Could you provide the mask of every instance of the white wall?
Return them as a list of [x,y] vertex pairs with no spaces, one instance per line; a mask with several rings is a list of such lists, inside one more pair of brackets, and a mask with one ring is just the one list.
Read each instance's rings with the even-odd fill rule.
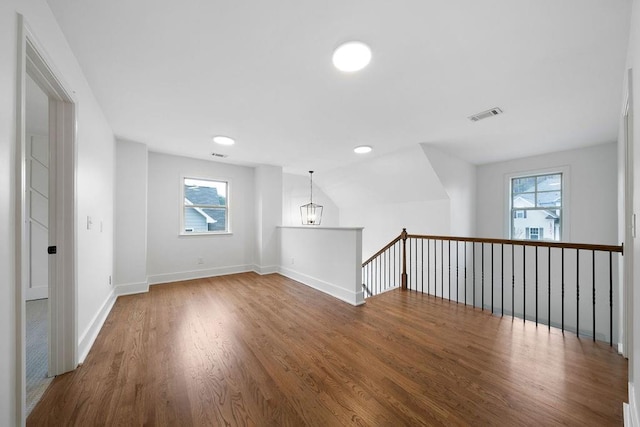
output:
[[449,199],[430,201],[413,201],[374,205],[372,208],[352,207],[341,209],[341,226],[354,226],[358,224],[363,227],[363,262],[399,235],[405,227],[409,233],[437,235],[449,234],[450,224],[450,210]]
[[279,264],[279,234],[276,227],[282,224],[283,192],[283,176],[281,167],[261,165],[255,168],[255,182],[256,236],[255,270],[262,274],[277,272]]
[[[509,180],[512,175],[562,170],[566,174],[564,184],[563,241],[581,243],[619,245],[617,227],[617,144],[610,143],[597,146],[478,166],[477,171],[477,233],[479,237],[494,238],[508,238]],[[596,306],[596,333],[598,339],[609,341],[609,296],[608,256],[596,255],[596,294],[599,302]],[[592,314],[591,297],[591,255],[583,250],[580,257],[580,330],[591,335]],[[565,255],[565,328],[576,329],[576,251],[566,250]],[[562,255],[561,251],[555,249],[552,254],[551,324],[560,328],[562,317],[562,307],[560,259]],[[515,312],[522,315],[523,287],[522,270],[522,247],[515,247]],[[526,275],[528,308],[527,317],[534,318],[533,304],[535,296],[534,254],[534,250],[528,250]],[[504,286],[504,299],[505,313],[511,313],[511,250],[511,246],[505,246]],[[502,247],[498,244],[496,255],[494,289],[496,293],[495,308],[502,312],[502,270],[500,263]],[[542,319],[549,319],[548,304],[547,277],[543,277],[538,295],[541,301],[539,314]],[[540,251],[539,271],[546,271],[548,253],[546,249]],[[613,274],[614,284],[618,278],[617,254],[614,258]],[[491,284],[485,286],[485,303],[489,304]],[[618,320],[614,315],[613,328],[615,343],[617,335]],[[492,265],[487,257],[485,264],[485,278]],[[614,298],[614,313],[618,313],[618,301]],[[486,254],[488,258],[490,247],[486,247]]]
[[114,281],[118,294],[124,294],[148,290],[147,273],[147,195],[148,173],[148,153],[146,145],[139,143],[119,140],[116,144],[116,200],[115,207],[116,211],[115,242],[115,264]]
[[[113,260],[113,188],[114,142],[113,135],[86,81],[78,64],[52,14],[44,0],[5,0],[0,3],[0,74],[0,237],[4,241],[0,248],[0,307],[0,407],[0,425],[17,425],[19,417],[17,411],[19,398],[16,394],[16,320],[14,239],[15,203],[16,103],[17,13],[22,13],[56,71],[68,88],[74,91],[78,110],[77,142],[78,146],[77,203],[78,227],[77,231],[78,271],[78,331],[81,336],[88,330],[94,317],[109,297],[112,290],[107,277],[112,274]],[[103,221],[102,233],[98,229],[86,230],[86,215],[90,215]]]
[[[149,157],[148,200],[148,267],[147,272],[150,284],[212,276],[253,270],[256,238],[254,179],[254,168],[150,152]],[[183,176],[199,178],[228,180],[230,186],[229,195],[231,234],[181,236],[179,218],[182,203],[181,196],[181,180]],[[202,264],[198,263],[199,257],[203,260]]]
[[476,166],[443,151],[430,144],[420,144],[423,150],[446,192],[450,201],[450,234],[457,236],[475,236],[476,228],[476,217],[475,213],[476,205]]
[[296,227],[280,227],[280,256],[281,264],[279,269],[281,274],[354,305],[364,304],[361,261],[362,257],[362,228],[337,228],[298,226]]
[[564,213],[564,223],[563,240],[580,243],[609,244],[613,245],[618,244],[617,223],[617,149],[615,142],[597,146],[496,163],[477,166],[477,233],[479,237],[496,238],[508,238],[507,212],[509,205],[507,184],[509,175],[521,173],[525,174],[543,170],[567,169],[569,175],[565,177],[568,192],[564,196],[569,202]]
[[338,205],[340,217],[339,225],[343,227],[363,227],[363,257],[366,259],[399,235],[403,227],[413,234],[450,234],[450,203],[448,195],[420,145],[379,157],[364,157],[361,162],[342,168],[335,169],[324,174],[317,182]]
[[[282,225],[291,226],[296,226],[301,225],[301,221],[300,206],[309,203],[310,191],[310,180],[308,175],[305,176],[283,173],[282,190],[283,197],[282,218]],[[335,227],[339,225],[339,208],[317,183],[318,173],[314,173],[313,194],[313,202],[323,206],[323,213],[321,226],[331,227]]]

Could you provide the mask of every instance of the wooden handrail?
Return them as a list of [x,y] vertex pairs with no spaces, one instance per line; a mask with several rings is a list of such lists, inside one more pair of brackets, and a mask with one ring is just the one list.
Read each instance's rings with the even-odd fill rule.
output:
[[[440,281],[440,297],[467,304],[468,251],[467,242],[471,243],[471,277],[473,305],[485,308],[485,277],[489,282],[491,293],[491,313],[494,313],[494,245],[502,246],[499,263],[498,288],[502,299],[500,303],[501,313],[505,315],[505,279],[511,296],[511,317],[516,316],[516,283],[522,299],[522,312],[518,316],[527,319],[527,284],[532,283],[535,287],[535,323],[542,322],[538,316],[539,285],[538,266],[538,247],[549,248],[544,254],[547,259],[546,282],[548,295],[547,306],[548,318],[546,322],[551,329],[552,295],[552,248],[558,249],[561,277],[553,279],[553,285],[560,286],[561,330],[565,331],[565,286],[573,286],[565,281],[565,249],[575,250],[574,264],[575,270],[575,331],[579,337],[582,333],[580,329],[580,298],[581,260],[588,255],[591,259],[591,279],[586,285],[591,287],[586,297],[592,301],[592,338],[596,340],[596,309],[597,301],[605,299],[608,292],[609,322],[609,344],[613,346],[614,253],[624,254],[624,246],[546,241],[410,234],[403,228],[402,233],[362,264],[363,290],[371,296],[400,287],[404,290],[410,289],[425,293],[425,283],[427,293],[438,297],[438,270]],[[601,258],[603,266],[597,267],[609,273],[608,291],[599,278],[598,295],[603,295],[596,299],[596,252],[608,252],[607,258]],[[510,246],[510,278],[504,274],[504,245]],[[490,276],[485,276],[485,244],[490,245]],[[476,243],[481,244],[480,271],[476,273]],[[516,274],[515,252],[519,245],[523,249],[516,252],[521,256],[521,263]],[[476,277],[480,280],[480,292],[482,299],[476,305]],[[461,299],[459,285],[459,273],[463,273],[464,295]],[[460,267],[459,241],[464,243],[462,267]],[[451,246],[455,246],[455,265],[452,264]],[[527,246],[536,248],[529,258]],[[444,241],[448,241],[448,258],[445,254]],[[528,260],[535,263],[535,267],[527,268]],[[430,289],[430,278],[433,278],[433,293]],[[425,246],[427,267],[425,281]],[[528,277],[531,272],[535,270],[535,277]],[[436,241],[440,241],[440,252],[437,248]],[[394,246],[401,241],[397,252]],[[445,282],[449,288],[445,293]],[[456,291],[452,300],[452,289]],[[432,255],[428,252],[433,245]],[[439,268],[436,260],[439,254]],[[448,280],[444,281],[447,270]],[[389,249],[393,247],[393,255]],[[420,246],[418,240],[423,240]],[[419,265],[420,259],[424,265]],[[433,239],[434,245],[429,244]],[[445,257],[447,262],[445,270]]]
[[362,267],[364,267],[381,254],[394,245],[402,238],[402,235],[400,235],[394,239],[389,243],[377,252],[364,262],[362,263]]
[[407,237],[410,238],[434,240],[457,241],[462,241],[482,243],[503,244],[521,246],[532,246],[557,248],[574,249],[602,251],[623,253],[623,245],[605,245],[591,244],[573,243],[557,242],[543,241],[521,240],[506,239],[486,238],[458,237],[454,236],[444,236],[426,235],[408,234]]
[[[624,245],[605,245],[561,242],[539,241],[489,238],[446,236],[431,235],[409,234],[403,228],[404,238],[411,238],[433,240],[458,241],[464,241],[480,243],[501,244],[524,246],[533,246],[572,249],[590,250],[614,252],[620,253],[624,255]],[[402,233],[364,262],[362,264],[362,268],[399,241],[403,239]]]

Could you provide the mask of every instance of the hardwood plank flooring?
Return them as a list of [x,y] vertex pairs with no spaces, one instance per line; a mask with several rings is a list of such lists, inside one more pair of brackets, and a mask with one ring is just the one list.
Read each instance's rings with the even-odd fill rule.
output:
[[622,404],[627,398],[627,361],[606,345],[516,319],[495,317],[483,311],[413,292],[396,290],[368,299],[366,305],[356,308],[281,276],[250,273],[153,286],[148,294],[119,297],[84,364],[75,371],[56,378],[26,422],[30,426],[148,425],[153,426],[304,426],[364,425],[375,426],[435,425],[622,425]]

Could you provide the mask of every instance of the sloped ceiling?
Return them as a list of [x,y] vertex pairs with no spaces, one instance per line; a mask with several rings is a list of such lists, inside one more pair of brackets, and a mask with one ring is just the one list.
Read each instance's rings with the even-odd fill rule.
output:
[[[482,163],[614,141],[617,136],[631,0],[400,0],[331,0],[320,2],[282,0],[275,2],[239,0],[120,0],[100,1],[48,0],[117,137],[147,144],[151,150],[209,159],[213,151],[229,154],[227,162],[281,165],[286,172],[326,171],[429,143],[473,163]],[[374,55],[370,66],[357,74],[343,74],[332,67],[331,52],[342,42],[356,39],[370,44]],[[494,107],[501,107],[505,114],[476,123],[469,122],[467,116]],[[238,144],[227,148],[213,145],[211,137],[218,134],[233,136]],[[372,145],[375,151],[368,158],[357,157],[351,150],[362,143]]]
[[449,198],[441,182],[421,147],[417,145],[412,147],[404,148],[392,153],[372,159],[366,162],[359,162],[348,167],[337,168],[323,174],[318,174],[317,181],[323,189],[340,208],[344,207],[402,203],[416,201],[444,200]]

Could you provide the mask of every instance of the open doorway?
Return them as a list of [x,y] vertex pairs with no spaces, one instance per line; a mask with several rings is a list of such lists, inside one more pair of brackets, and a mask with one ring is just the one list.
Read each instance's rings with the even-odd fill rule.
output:
[[49,151],[49,97],[27,73],[26,79],[25,114],[25,161],[26,175],[25,214],[26,220],[25,229],[27,250],[25,286],[26,372],[26,412],[27,416],[39,400],[51,381],[48,371],[49,289],[49,263],[47,251],[49,244]]
[[[76,245],[76,139],[76,111],[74,98],[55,69],[22,16],[18,14],[18,74],[16,92],[16,158],[18,175],[16,180],[17,210],[15,249],[16,259],[16,323],[18,327],[18,341],[16,347],[16,409],[22,425],[26,419],[27,299],[39,297],[46,293],[48,297],[45,304],[47,374],[51,377],[77,368]],[[47,104],[46,138],[39,138],[44,131],[35,129],[35,123],[29,123],[28,110],[34,106],[27,106],[30,89],[42,91],[35,95]],[[46,251],[43,259],[41,250]]]

